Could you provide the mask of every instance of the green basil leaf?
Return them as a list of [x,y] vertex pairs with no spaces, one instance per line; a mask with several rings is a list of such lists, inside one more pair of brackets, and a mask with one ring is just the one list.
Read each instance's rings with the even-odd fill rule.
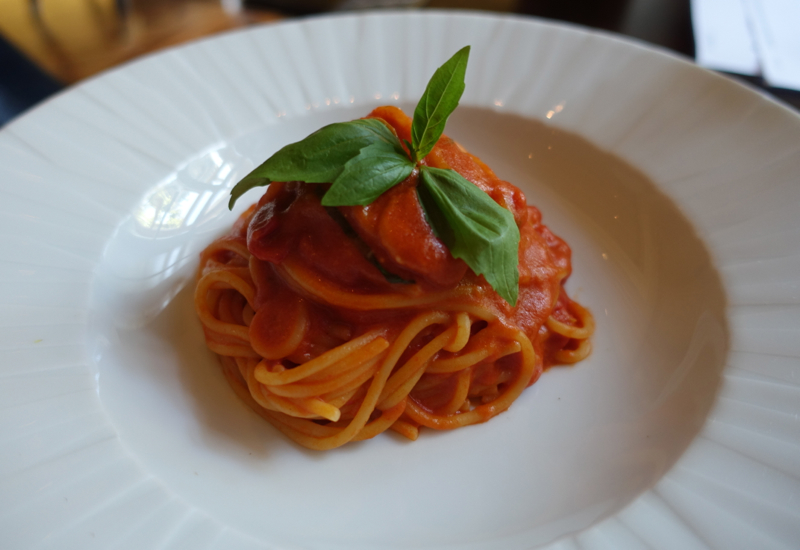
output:
[[323,206],[338,206],[367,205],[371,203],[387,190],[406,179],[411,173],[415,166],[405,154],[398,153],[394,148],[381,142],[371,144],[364,148],[344,165],[344,169],[321,200]]
[[436,70],[429,83],[414,112],[411,131],[413,148],[412,159],[418,161],[425,157],[431,150],[443,133],[447,119],[457,106],[465,88],[465,76],[470,46],[466,46],[453,55],[449,60]]
[[372,144],[382,144],[388,149],[392,149],[404,154],[398,138],[385,123],[377,119],[359,119],[353,121],[331,124],[320,129],[302,140],[284,147],[255,169],[236,185],[231,192],[230,208],[243,193],[254,187],[267,185],[273,181],[301,181],[309,183],[331,183],[342,173],[347,162],[359,154],[362,149]]
[[229,205],[229,210],[232,210],[235,203],[239,197],[251,189],[257,187],[270,185],[271,181],[267,178],[257,176],[253,176],[252,173],[250,174],[238,182],[232,189],[230,193]]
[[520,234],[512,213],[498,205],[491,197],[455,171],[422,166],[420,170],[422,187],[419,191],[422,204],[429,222],[437,235],[449,249],[454,258],[462,258],[476,274],[482,274],[499,295],[512,305],[516,305],[519,284],[518,261]]

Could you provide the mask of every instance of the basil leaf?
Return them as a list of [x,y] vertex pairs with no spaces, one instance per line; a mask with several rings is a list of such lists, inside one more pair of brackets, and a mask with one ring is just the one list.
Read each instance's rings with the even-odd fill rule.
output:
[[405,154],[400,154],[393,148],[379,141],[364,148],[344,165],[344,169],[321,200],[323,206],[338,206],[367,205],[371,203],[387,190],[406,179],[411,173],[415,166]]
[[252,172],[250,174],[238,182],[232,189],[230,193],[229,205],[229,210],[232,210],[234,205],[238,198],[251,189],[257,187],[270,185],[271,181],[267,178],[257,176],[253,176]]
[[462,258],[476,274],[482,274],[499,295],[512,305],[516,305],[519,279],[518,266],[518,253],[520,234],[512,213],[500,206],[483,191],[455,171],[422,166],[420,170],[422,187],[419,191],[423,207],[433,230],[449,249],[454,258]]
[[425,157],[432,149],[443,132],[447,119],[457,106],[465,88],[464,81],[470,46],[466,46],[453,55],[449,60],[436,70],[429,83],[414,112],[411,131],[413,148],[412,159],[417,161]]
[[371,144],[378,143],[403,154],[403,150],[398,138],[386,124],[378,119],[359,119],[353,121],[331,124],[322,128],[300,141],[286,146],[278,151],[239,182],[231,191],[230,209],[241,195],[254,187],[267,185],[273,181],[301,181],[309,183],[331,183],[342,173],[347,162],[359,154],[360,150]]

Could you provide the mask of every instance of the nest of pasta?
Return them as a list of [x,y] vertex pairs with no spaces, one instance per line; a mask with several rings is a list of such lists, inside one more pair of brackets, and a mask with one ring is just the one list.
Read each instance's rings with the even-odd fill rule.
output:
[[[428,166],[455,170],[512,213],[519,231],[519,298],[513,307],[461,260],[454,258],[431,228],[417,194],[418,170],[367,206],[324,207],[320,201],[329,185],[298,182],[271,183],[263,197],[240,217],[229,233],[208,246],[202,253],[195,302],[209,348],[219,356],[230,385],[251,408],[296,442],[311,449],[329,449],[372,437],[388,429],[416,441],[421,426],[444,431],[486,421],[504,411],[551,365],[575,363],[589,355],[593,321],[589,312],[569,298],[563,286],[571,271],[570,247],[541,223],[541,216],[518,188],[498,178],[490,168],[444,135],[422,162]],[[411,120],[396,107],[381,107],[368,116],[386,122],[402,140],[410,139]]]

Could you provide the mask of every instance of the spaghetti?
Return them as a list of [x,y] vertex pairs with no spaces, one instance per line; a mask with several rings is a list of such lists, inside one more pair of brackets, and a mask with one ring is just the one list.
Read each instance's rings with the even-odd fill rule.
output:
[[[323,450],[370,438],[390,428],[414,441],[421,427],[446,430],[483,422],[502,412],[551,365],[578,362],[591,352],[592,314],[568,297],[563,286],[571,271],[570,248],[543,225],[538,209],[528,205],[520,189],[498,179],[486,165],[445,136],[423,161],[428,166],[454,169],[511,212],[520,230],[519,299],[513,308],[459,259],[454,259],[429,227],[416,192],[417,171],[369,205],[327,208],[319,202],[328,185],[294,182],[272,183],[260,201],[241,216],[230,232],[202,251],[195,303],[209,349],[219,355],[226,378],[242,400],[284,434],[307,448]],[[389,123],[401,139],[409,139],[411,120],[398,109],[384,106],[369,115]]]

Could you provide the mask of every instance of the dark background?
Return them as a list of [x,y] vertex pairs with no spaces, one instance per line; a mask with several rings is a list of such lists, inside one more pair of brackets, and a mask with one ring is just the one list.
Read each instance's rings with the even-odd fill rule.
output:
[[[0,0],[0,126],[60,89],[130,59],[190,40],[235,28],[310,14],[353,9],[406,6],[419,8],[483,10],[536,16],[611,31],[680,53],[690,58],[694,58],[694,44],[689,0],[237,0],[84,0]],[[762,79],[729,75],[760,87],[777,98],[800,109],[800,92],[765,87]]]

